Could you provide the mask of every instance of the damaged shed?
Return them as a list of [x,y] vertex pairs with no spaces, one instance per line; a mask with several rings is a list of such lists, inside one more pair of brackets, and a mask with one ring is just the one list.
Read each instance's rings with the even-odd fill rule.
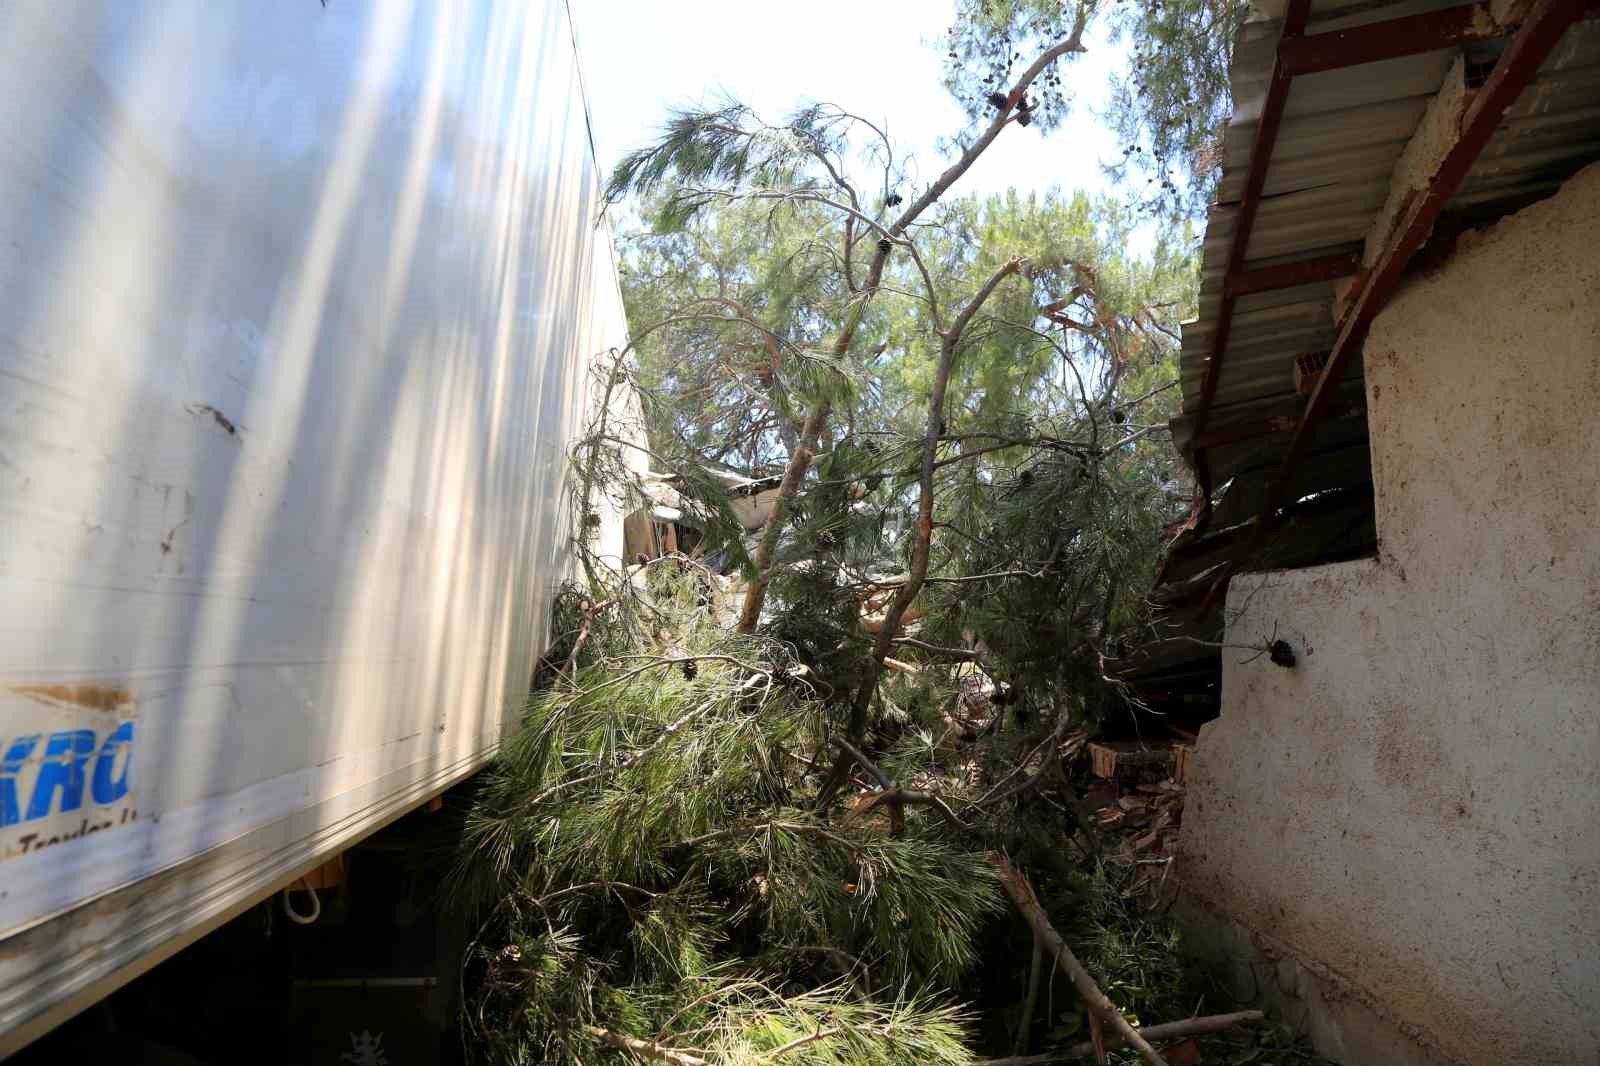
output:
[[1583,4],[1277,2],[1275,16],[1248,22],[1237,45],[1233,78],[1235,111],[1225,136],[1223,176],[1205,235],[1199,315],[1183,330],[1183,411],[1171,428],[1201,490],[1188,522],[1172,544],[1152,597],[1160,612],[1156,641],[1124,661],[1119,670],[1151,706],[1202,718],[1216,712],[1223,591],[1237,570],[1298,567],[1371,555],[1377,548],[1362,340],[1403,279],[1447,258],[1459,234],[1540,200],[1600,153],[1600,63],[1594,7]]
[[[1257,956],[1251,978],[1312,1030],[1322,1050],[1348,1063],[1549,1063],[1600,1059],[1600,835],[1593,814],[1600,789],[1600,624],[1600,538],[1593,527],[1600,498],[1600,165],[1600,22],[1584,1],[1466,4],[1288,2],[1246,26],[1236,52],[1224,174],[1206,234],[1200,316],[1183,331],[1183,412],[1172,428],[1202,490],[1157,582],[1158,639],[1118,665],[1144,702],[1201,728],[1179,866],[1189,906],[1206,926]],[[1281,638],[1295,653],[1291,670],[1247,650]]]

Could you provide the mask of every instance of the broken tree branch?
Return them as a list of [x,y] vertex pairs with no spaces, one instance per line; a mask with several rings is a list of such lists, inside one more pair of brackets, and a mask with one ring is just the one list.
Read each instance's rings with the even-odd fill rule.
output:
[[1166,1061],[1130,1023],[1105,995],[1053,927],[1025,875],[1000,854],[991,852],[990,861],[999,874],[1002,885],[1034,932],[1072,983],[1091,1010],[1109,1024],[1109,1028],[1137,1051],[1149,1066],[1167,1066]]
[[598,613],[612,605],[616,599],[610,599],[583,607],[581,624],[573,647],[566,659],[563,666],[558,672],[558,677],[567,679],[574,689],[576,688],[576,664],[580,653],[590,634],[593,620]]
[[850,816],[852,820],[862,817],[881,803],[921,805],[932,806],[953,830],[960,832],[971,832],[971,827],[961,821],[943,798],[933,793],[923,791],[895,788],[871,794],[863,805],[857,808]]
[[[1007,97],[1007,106],[999,110],[985,130],[888,228],[888,237],[878,243],[860,291],[852,293],[856,301],[833,346],[834,359],[841,360],[848,354],[867,305],[879,286],[888,257],[896,242],[902,242],[910,226],[963,176],[1009,123],[1011,113],[1036,78],[1061,56],[1085,51],[1082,42],[1090,7],[1080,3],[1069,35],[1039,55],[1019,78]],[[738,625],[738,632],[753,633],[758,623],[772,575],[779,537],[791,504],[816,453],[823,429],[831,413],[831,404],[824,399],[815,406],[804,423],[798,445],[791,454],[765,531],[751,559],[756,573],[747,588]],[[960,322],[950,331],[958,334],[966,323]]]
[[896,787],[894,781],[860,750],[844,738],[836,737],[832,741],[857,761],[878,783],[880,787],[886,791],[892,790]]
[[[937,449],[944,430],[944,412],[948,385],[965,329],[980,309],[1006,279],[1023,271],[1024,259],[1013,257],[994,272],[955,318],[942,337],[940,358],[930,396],[922,451],[917,523],[914,527],[908,576],[898,588],[885,613],[882,628],[877,633],[864,678],[855,695],[848,730],[851,739],[858,740],[865,734],[871,701],[881,677],[883,663],[900,631],[903,617],[923,588],[929,568],[934,508],[934,477]],[[825,808],[848,773],[848,758],[842,754],[820,792],[818,807]]]
[[1027,1053],[1043,968],[1044,958],[1044,946],[1040,938],[1035,934],[1026,992],[1021,1016],[1013,1044],[1013,1056]]
[[[1218,1032],[1241,1025],[1257,1023],[1264,1019],[1264,1013],[1257,1009],[1227,1014],[1195,1017],[1174,1022],[1142,1027],[1137,1031],[1148,1041],[1174,1040]],[[1057,1051],[1032,1055],[1019,1055],[978,1061],[974,1066],[1045,1066],[1049,1064],[1088,1057],[1095,1052],[1092,1041],[1084,1041]],[[1105,1046],[1108,1051],[1123,1046],[1124,1040],[1114,1035],[1106,1039]]]
[[681,1066],[711,1066],[709,1060],[653,1042],[618,1034],[597,1026],[585,1026],[585,1031],[611,1047],[671,1062]]
[[865,754],[843,738],[836,737],[833,742],[841,748],[845,756],[852,758],[872,775],[880,787],[880,791],[868,795],[846,818],[846,824],[863,818],[879,805],[887,802],[891,807],[893,833],[897,835],[904,830],[903,806],[907,804],[932,806],[956,832],[967,832],[971,829],[959,819],[943,798],[933,793],[901,788]]

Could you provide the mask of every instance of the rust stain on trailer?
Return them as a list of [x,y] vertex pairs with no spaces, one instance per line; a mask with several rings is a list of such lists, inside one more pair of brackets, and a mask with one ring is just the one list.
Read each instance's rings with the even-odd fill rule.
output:
[[117,685],[95,684],[26,684],[11,686],[11,691],[36,701],[50,705],[71,705],[89,709],[111,712],[133,702],[133,695],[130,689]]

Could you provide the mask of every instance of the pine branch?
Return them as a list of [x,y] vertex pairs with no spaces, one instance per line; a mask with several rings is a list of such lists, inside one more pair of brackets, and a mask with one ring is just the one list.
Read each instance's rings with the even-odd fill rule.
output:
[[1022,1012],[1013,1046],[1013,1055],[1021,1055],[1028,1050],[1042,972],[1044,968],[1045,953],[1043,941],[1035,934]]
[[933,793],[917,790],[910,790],[894,787],[870,794],[862,804],[851,812],[845,823],[858,821],[879,805],[887,802],[890,806],[905,804],[932,806],[956,833],[972,833],[972,828],[961,821],[943,798]]
[[799,1037],[767,1053],[766,1058],[775,1059],[805,1045],[834,1036],[840,1031],[835,1028],[822,1028],[811,1034]]
[[[1061,55],[1084,50],[1080,42],[1089,15],[1089,5],[1080,5],[1069,37],[1042,53],[1023,73],[1008,98],[1008,106],[995,116],[983,134],[889,227],[889,237],[877,245],[870,268],[855,305],[835,343],[834,356],[840,360],[849,352],[866,304],[878,288],[892,246],[927,209],[936,202],[968,171],[1008,123],[1008,115],[1036,77]],[[758,623],[771,579],[771,570],[781,529],[800,484],[817,450],[821,433],[831,413],[831,404],[824,399],[815,406],[801,431],[799,447],[792,453],[767,527],[753,560],[757,572],[747,589],[738,626],[739,632],[753,633]],[[945,335],[962,333],[966,322],[960,319]],[[965,320],[982,304],[981,298],[968,307]]]
[[1002,855],[995,853],[990,856],[991,862],[1000,875],[1001,883],[1035,933],[1040,938],[1060,969],[1068,976],[1091,1011],[1098,1015],[1151,1066],[1167,1066],[1166,1061],[1126,1019],[1104,994],[1051,924],[1023,873],[1017,869]]
[[[908,579],[896,590],[874,643],[864,679],[856,692],[849,723],[849,736],[858,741],[865,733],[870,702],[880,680],[884,661],[900,628],[905,613],[922,588],[928,573],[933,524],[935,463],[938,444],[943,435],[945,402],[952,368],[967,325],[1005,279],[1022,271],[1024,261],[1014,257],[993,273],[959,313],[941,339],[940,359],[929,401],[923,446],[917,523],[914,528]],[[848,755],[841,755],[819,795],[818,808],[825,808],[848,772]]]
[[613,1048],[667,1061],[680,1066],[712,1066],[710,1060],[676,1049],[665,1047],[657,1043],[616,1033],[600,1027],[587,1025],[585,1031]]

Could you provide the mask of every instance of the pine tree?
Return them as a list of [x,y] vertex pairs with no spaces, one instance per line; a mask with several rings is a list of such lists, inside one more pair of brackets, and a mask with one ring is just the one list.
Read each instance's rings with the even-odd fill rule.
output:
[[[1106,118],[1126,147],[1108,170],[1130,190],[1141,212],[1172,217],[1199,217],[1214,197],[1221,161],[1222,133],[1232,108],[1228,82],[1233,44],[1249,10],[1246,0],[1150,0],[1134,3],[1097,3],[1093,13],[1102,38],[1126,46],[1131,68],[1113,78]],[[945,85],[965,105],[970,119],[980,120],[990,106],[989,95],[1006,82],[1018,63],[1082,10],[1069,0],[960,0],[945,39]],[[1033,96],[1033,120],[1046,130],[1056,125],[1074,102],[1061,72],[1051,71]]]
[[[1047,29],[948,169],[925,187],[913,186],[880,128],[833,105],[810,105],[772,126],[738,103],[674,114],[657,143],[624,159],[610,182],[613,199],[631,195],[648,227],[625,240],[624,287],[634,340],[596,368],[601,404],[573,455],[574,544],[585,578],[560,597],[555,640],[524,722],[478,789],[451,888],[479,918],[467,974],[471,1044],[496,1063],[593,1062],[608,1054],[673,1063],[971,1063],[982,1040],[973,996],[996,965],[1005,983],[1027,976],[1027,950],[994,960],[1011,933],[1009,852],[1051,885],[1054,920],[1102,947],[1086,957],[1120,992],[1161,1012],[1190,1010],[1180,976],[1143,973],[1167,935],[1126,909],[1100,866],[1063,860],[1058,824],[1026,815],[1031,798],[1058,786],[1088,729],[1126,706],[1100,659],[1139,631],[1163,525],[1182,513],[1181,479],[1161,433],[1177,402],[1176,325],[1196,298],[1190,232],[1168,225],[1145,256],[1130,254],[1136,211],[1119,202],[1069,195],[960,199],[958,180],[994,139],[1045,117],[1034,95],[1079,48],[1090,7]],[[617,565],[594,550],[598,512],[646,505],[640,466],[669,475],[699,541],[683,553]],[[781,484],[771,520],[748,536],[725,487],[728,473]],[[1086,1007],[1090,1024],[1127,1027],[1121,1016]]]

